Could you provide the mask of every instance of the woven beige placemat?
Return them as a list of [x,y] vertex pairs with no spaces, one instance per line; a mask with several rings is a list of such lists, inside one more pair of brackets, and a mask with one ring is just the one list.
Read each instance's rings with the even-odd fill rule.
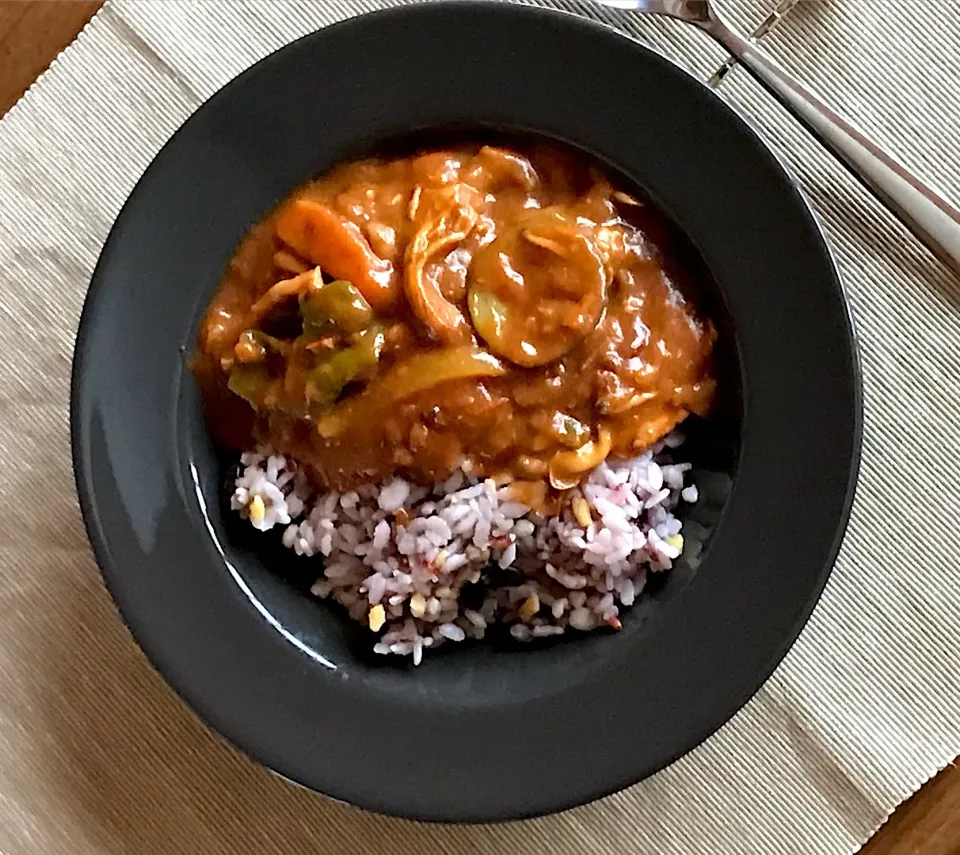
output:
[[[821,215],[838,258],[861,336],[866,390],[866,425],[861,484],[842,554],[821,604],[791,654],[753,701],[707,743],[659,775],[619,795],[557,817],[519,824],[462,828],[425,826],[367,815],[299,790],[249,762],[208,732],[151,670],[117,618],[88,551],[73,492],[67,426],[69,364],[81,303],[97,254],[124,199],[159,147],[199,103],[246,66],[295,37],[335,20],[402,0],[144,2],[113,0],[0,125],[0,450],[6,465],[0,493],[0,850],[7,855],[314,853],[637,853],[689,855],[830,855],[854,852],[900,802],[960,751],[960,587],[955,570],[958,547],[960,288],[937,264],[738,68],[720,88],[784,155]],[[800,3],[764,41],[786,63],[952,196],[960,199],[960,135],[956,83],[960,76],[960,6],[935,0],[812,0]],[[623,25],[706,80],[725,56],[697,33],[668,22],[622,18],[584,2],[541,1]],[[773,6],[772,0],[730,0],[726,5],[743,28],[753,29]]]

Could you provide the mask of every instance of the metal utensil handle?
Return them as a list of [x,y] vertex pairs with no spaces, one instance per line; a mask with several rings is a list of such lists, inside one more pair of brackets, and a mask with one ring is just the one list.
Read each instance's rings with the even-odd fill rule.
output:
[[908,169],[874,143],[860,130],[796,80],[764,51],[740,36],[714,14],[701,26],[732,54],[736,55],[751,74],[792,113],[874,193],[885,202],[930,250],[956,274],[960,277],[960,212],[938,192],[917,179]]

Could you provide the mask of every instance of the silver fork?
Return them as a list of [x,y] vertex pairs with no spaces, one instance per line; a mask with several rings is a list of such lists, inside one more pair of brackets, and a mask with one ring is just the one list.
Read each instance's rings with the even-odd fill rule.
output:
[[960,277],[960,211],[937,191],[920,180],[901,163],[873,142],[849,120],[833,109],[816,94],[795,79],[763,50],[734,31],[718,13],[709,0],[596,0],[601,4],[618,9],[668,16],[693,24],[708,34],[739,60],[743,66],[869,189],[896,214],[903,223],[956,275]]

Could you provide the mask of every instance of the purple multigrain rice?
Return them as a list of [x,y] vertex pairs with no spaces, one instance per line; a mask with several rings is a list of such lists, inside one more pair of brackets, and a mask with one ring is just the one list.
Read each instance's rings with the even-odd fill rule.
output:
[[[312,594],[337,601],[352,617],[375,629],[373,650],[378,653],[409,656],[418,665],[425,650],[449,642],[483,638],[493,624],[507,624],[512,638],[521,641],[610,626],[619,628],[620,608],[631,606],[643,590],[648,573],[670,569],[683,550],[682,523],[673,513],[678,503],[698,501],[698,487],[684,482],[691,465],[671,460],[682,439],[672,434],[658,448],[630,460],[610,460],[595,469],[581,487],[569,492],[561,514],[546,519],[510,498],[509,489],[471,475],[468,466],[428,489],[395,477],[343,493],[314,493],[296,463],[264,449],[243,454],[230,505],[262,531],[283,525],[282,544],[302,556],[322,558]],[[478,588],[483,592],[479,607],[466,607],[460,598],[468,589],[474,599]],[[701,546],[697,540],[692,551],[695,559]]]

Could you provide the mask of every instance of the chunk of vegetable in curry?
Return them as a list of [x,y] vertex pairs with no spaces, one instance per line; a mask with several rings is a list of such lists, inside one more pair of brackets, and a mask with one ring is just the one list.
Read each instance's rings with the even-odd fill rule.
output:
[[396,473],[427,483],[446,477],[465,460],[480,474],[516,484],[518,493],[543,498],[546,484],[557,491],[575,486],[609,455],[633,455],[660,439],[690,414],[706,415],[715,395],[712,356],[715,328],[689,304],[687,274],[675,260],[656,214],[564,149],[466,146],[403,158],[349,163],[301,189],[251,232],[239,248],[201,326],[196,367],[215,429],[234,446],[263,442],[302,461],[323,488],[346,489]]

